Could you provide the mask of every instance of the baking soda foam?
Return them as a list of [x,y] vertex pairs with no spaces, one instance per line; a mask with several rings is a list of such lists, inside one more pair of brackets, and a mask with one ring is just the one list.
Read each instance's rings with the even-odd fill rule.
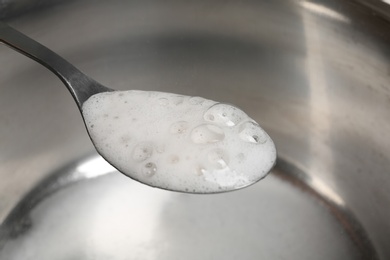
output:
[[276,150],[273,142],[266,132],[252,119],[240,109],[231,105],[219,103],[199,97],[192,97],[160,92],[140,91],[131,90],[100,93],[92,96],[83,104],[82,111],[90,136],[98,151],[102,156],[121,172],[134,179],[151,186],[177,191],[200,193],[212,193],[226,191],[245,187],[263,178],[274,165],[276,158]]

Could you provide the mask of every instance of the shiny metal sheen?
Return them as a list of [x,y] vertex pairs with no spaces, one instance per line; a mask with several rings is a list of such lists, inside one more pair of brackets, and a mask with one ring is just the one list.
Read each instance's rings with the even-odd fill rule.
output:
[[[27,248],[19,245],[44,246],[45,241],[32,239],[38,234],[46,235],[48,250],[40,255],[60,259],[119,259],[139,256],[145,259],[184,258],[209,259],[234,257],[240,254],[240,259],[376,259],[385,260],[390,258],[390,174],[390,38],[389,5],[384,1],[331,0],[327,1],[177,1],[68,1],[5,19],[10,25],[48,46],[99,82],[121,90],[138,88],[200,96],[236,104],[262,125],[276,143],[280,159],[274,171],[262,182],[243,191],[208,197],[159,192],[153,189],[141,190],[112,173],[93,178],[83,177],[72,181],[66,178],[76,172],[77,165],[93,161],[85,156],[92,153],[93,149],[72,99],[54,76],[33,62],[5,47],[0,46],[0,77],[0,226],[1,232],[17,227],[17,221],[32,214],[32,222],[26,222],[27,232],[16,238],[8,239],[0,254],[16,254]],[[63,235],[68,223],[71,227],[67,246],[48,243]],[[119,223],[115,213],[126,217],[126,225],[113,227],[104,223]],[[145,204],[138,204],[130,199],[128,209],[125,198],[130,192]],[[148,202],[157,204],[164,211],[157,213],[149,210]],[[52,217],[59,213],[59,226],[48,226]],[[34,202],[42,190],[46,191],[53,187],[53,192]],[[143,239],[122,238],[126,229],[133,235]],[[87,244],[71,244],[75,235]],[[131,244],[132,255],[120,250]],[[108,237],[117,243],[116,252]],[[157,226],[149,227],[151,217]],[[231,202],[238,211],[230,211]],[[33,205],[20,211],[22,205]],[[95,216],[95,222],[85,220]],[[137,206],[141,213],[134,213]],[[30,253],[39,256],[39,251]],[[88,248],[89,255],[82,250]]]

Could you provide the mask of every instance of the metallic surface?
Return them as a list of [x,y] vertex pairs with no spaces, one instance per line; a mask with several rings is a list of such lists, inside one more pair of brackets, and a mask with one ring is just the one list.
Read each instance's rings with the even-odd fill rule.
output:
[[[281,159],[285,162],[284,175],[301,183],[293,189],[299,197],[300,187],[307,187],[314,192],[305,194],[307,200],[319,198],[331,202],[328,211],[323,212],[323,219],[332,219],[343,226],[321,221],[306,227],[302,225],[298,231],[318,234],[328,228],[342,241],[355,241],[361,251],[353,249],[343,242],[342,256],[346,259],[389,259],[390,221],[390,137],[390,27],[386,2],[345,0],[315,1],[170,1],[71,1],[8,19],[12,26],[53,49],[93,78],[116,89],[133,89],[156,90],[201,96],[237,104],[266,129],[275,141]],[[90,153],[93,149],[73,100],[59,81],[44,68],[4,47],[0,46],[0,102],[0,224],[4,221],[15,206],[34,186],[58,169]],[[295,239],[286,247],[280,248],[281,254],[276,256],[294,255],[295,259],[313,259],[317,257],[305,253],[316,252],[313,239]],[[262,182],[248,189],[256,195],[247,197],[240,192],[236,196],[243,204],[256,207],[259,197],[267,182],[277,183],[278,174],[274,173]],[[259,228],[253,233],[246,231],[249,239],[269,242],[269,251],[280,241],[275,232],[280,230],[275,219],[275,230],[270,221],[267,227],[272,235],[267,241]],[[301,217],[304,223],[310,223],[311,218],[318,218],[318,205],[306,207]],[[271,220],[291,211],[270,211],[265,207],[264,212]],[[180,248],[178,236],[166,241],[170,246]],[[268,194],[271,205],[285,205]],[[336,247],[328,240],[323,240],[331,253]],[[283,185],[270,185],[276,195]],[[170,228],[181,228],[177,217]],[[174,206],[181,200],[176,195],[172,195]],[[264,256],[273,256],[264,247]],[[290,235],[293,231],[288,226],[284,230]],[[213,245],[203,245],[206,251]],[[46,201],[58,198],[55,194]],[[291,206],[286,198],[285,206]]]
[[127,179],[112,168],[101,157],[88,157],[59,171],[39,185],[18,205],[0,229],[0,259],[14,260],[23,259],[180,259],[343,259],[377,259],[374,251],[362,230],[351,215],[324,199],[289,172],[284,172],[284,167],[277,167],[270,177],[258,184],[236,192],[205,196],[168,192],[151,188]]

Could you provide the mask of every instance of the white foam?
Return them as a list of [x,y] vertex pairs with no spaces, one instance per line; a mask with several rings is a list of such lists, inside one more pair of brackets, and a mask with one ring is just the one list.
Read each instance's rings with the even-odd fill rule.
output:
[[224,191],[244,187],[264,177],[274,165],[276,158],[276,150],[273,142],[266,132],[252,119],[247,116],[243,111],[233,106],[216,102],[198,97],[191,97],[168,93],[131,90],[133,91],[120,91],[96,94],[89,98],[82,107],[84,119],[91,138],[100,154],[121,172],[132,178],[148,185],[178,191],[207,193]]

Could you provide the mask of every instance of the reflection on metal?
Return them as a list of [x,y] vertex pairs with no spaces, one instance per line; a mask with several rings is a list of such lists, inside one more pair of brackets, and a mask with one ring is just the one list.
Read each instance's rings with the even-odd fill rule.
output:
[[92,178],[107,174],[116,171],[114,167],[112,166],[106,161],[101,157],[100,156],[84,162],[78,166],[77,167],[77,172],[85,178]]
[[334,203],[338,206],[342,207],[346,205],[345,204],[342,198],[328,186],[320,179],[316,177],[312,176],[313,177],[310,177],[308,181],[308,185],[321,195],[323,197],[328,199]]
[[[322,259],[351,259],[377,259],[364,231],[351,213],[336,200],[321,181],[312,179],[306,174],[285,161],[279,161],[271,175],[264,181],[264,185],[256,185],[241,191],[212,196],[201,196],[169,192],[151,188],[129,180],[121,174],[111,174],[91,179],[89,174],[80,177],[76,183],[72,176],[81,169],[85,174],[95,167],[91,165],[106,167],[99,157],[88,157],[84,161],[70,165],[51,176],[24,198],[0,228],[0,259],[25,259],[24,255],[32,254],[39,259],[58,259],[58,257],[74,256],[78,259],[87,259],[90,254],[98,258],[127,259],[131,258],[150,259],[171,259],[177,256],[197,254],[203,259],[214,259],[209,256],[226,259],[236,259],[237,255],[242,259],[251,259],[262,256],[266,259],[285,258],[292,253],[287,245],[294,243],[293,249],[306,247],[310,240],[310,250],[301,250],[288,259],[311,259],[312,255],[321,255]],[[256,204],[248,203],[253,197],[257,199]],[[304,231],[307,226],[314,227]],[[253,243],[247,241],[258,241]]]
[[[322,52],[318,52],[322,44],[321,37],[318,33],[317,20],[306,13],[302,13],[302,17],[307,48],[306,61],[307,79],[310,91],[310,113],[311,123],[316,130],[324,134],[323,139],[319,141],[317,137],[310,138],[310,148],[313,153],[317,153],[321,145],[321,141],[330,139],[329,133],[331,132],[330,111],[329,93],[327,93],[328,89],[328,84],[326,79],[324,63]],[[344,206],[344,202],[342,199],[329,185],[319,178],[315,176],[311,176],[307,181],[309,185],[321,195],[339,206]],[[331,10],[319,5],[307,2],[304,2],[306,8],[320,12],[335,15]],[[319,172],[318,165],[319,163],[315,156],[311,161],[309,172]],[[327,165],[331,167],[334,164],[332,156],[327,156]],[[330,175],[327,181],[334,179]]]
[[[90,239],[90,243],[88,249],[95,254],[100,254],[97,252],[116,252],[112,255],[125,256],[128,252],[129,246],[118,246],[118,244],[129,245],[148,244],[148,242],[154,240],[166,207],[171,203],[172,198],[176,193],[161,191],[157,189],[151,189],[145,185],[133,182],[126,177],[119,174],[113,174],[111,178],[115,178],[119,179],[116,185],[105,185],[100,194],[102,199],[96,199],[93,206],[94,212],[91,216],[89,225],[84,226],[83,234],[87,234]],[[148,249],[138,247],[132,249],[131,254],[140,259],[159,259],[159,251],[152,248]],[[158,191],[158,196],[150,196],[150,190]],[[137,223],[129,228],[128,222]]]
[[284,180],[299,189],[324,203],[324,204],[342,226],[345,231],[356,246],[361,249],[361,259],[370,259],[375,260],[379,259],[375,249],[366,232],[363,227],[354,214],[342,198],[320,179],[312,176],[314,174],[307,174],[306,168],[304,171],[301,165],[295,165],[288,161],[279,158],[275,168],[273,174]]
[[305,1],[301,3],[303,7],[313,13],[333,19],[338,20],[344,22],[349,22],[349,19],[345,16],[344,15],[329,8],[323,5],[316,3]]

